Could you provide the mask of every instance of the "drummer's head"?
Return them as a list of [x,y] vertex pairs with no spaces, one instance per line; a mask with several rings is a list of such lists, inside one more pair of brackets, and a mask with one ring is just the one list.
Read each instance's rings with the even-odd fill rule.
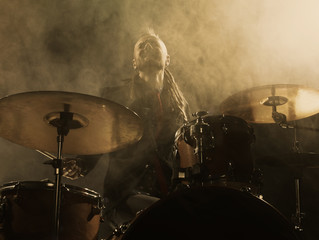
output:
[[163,41],[159,37],[159,36],[155,34],[153,30],[149,30],[139,38],[134,47],[134,52],[133,65],[134,69],[139,71],[150,70],[161,70],[165,68],[169,65],[170,61],[170,57],[167,52],[167,49]]

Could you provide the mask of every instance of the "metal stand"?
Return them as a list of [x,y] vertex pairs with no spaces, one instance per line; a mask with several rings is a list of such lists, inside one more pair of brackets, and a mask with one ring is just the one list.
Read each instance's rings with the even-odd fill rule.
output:
[[299,178],[295,178],[295,183],[296,201],[296,207],[295,214],[293,216],[293,222],[296,230],[300,232],[304,231],[303,230],[302,223],[302,219],[304,214],[301,211],[300,193],[300,180]]
[[64,107],[65,112],[59,112],[59,118],[50,119],[49,124],[57,128],[57,132],[58,134],[57,138],[58,150],[57,158],[52,160],[52,164],[55,170],[55,195],[54,218],[54,238],[57,240],[59,239],[60,221],[59,223],[60,218],[61,196],[61,176],[63,175],[62,160],[62,153],[64,138],[68,134],[70,129],[76,129],[84,126],[78,121],[73,119],[73,113],[68,111],[70,106],[66,105]]
[[[272,107],[272,117],[274,121],[278,125],[283,128],[294,128],[294,137],[293,150],[294,154],[297,154],[299,164],[301,161],[299,154],[300,154],[299,143],[297,139],[297,133],[296,131],[297,127],[295,121],[293,125],[288,124],[287,119],[285,114],[277,112],[277,106],[279,106],[287,103],[288,99],[282,96],[276,96],[274,87],[271,91],[272,96],[269,96],[262,104],[266,106]],[[301,212],[300,188],[300,180],[302,175],[303,167],[302,163],[296,167],[294,180],[295,186],[295,212],[292,216],[292,221],[296,230],[300,232],[303,231],[302,224],[302,220],[304,213]]]
[[294,127],[294,137],[293,150],[298,156],[298,162],[300,162],[301,163],[296,166],[295,173],[295,177],[294,181],[295,185],[295,212],[292,216],[292,220],[295,228],[298,232],[302,232],[304,230],[302,226],[302,219],[304,215],[305,214],[301,212],[301,207],[300,188],[300,181],[302,177],[303,170],[304,164],[301,162],[302,160],[299,155],[300,155],[299,141],[297,139],[297,129],[295,121],[293,125]]
[[206,149],[212,145],[212,137],[210,133],[210,128],[209,124],[205,123],[202,117],[206,115],[207,113],[206,111],[202,111],[194,114],[192,115],[198,117],[195,124],[190,128],[190,136],[195,139],[195,148],[194,152],[196,157],[198,157],[199,163],[194,166],[193,165],[193,169],[192,173],[194,176],[196,181],[200,183],[205,182],[203,181],[208,180],[209,176],[209,171],[207,170],[207,166],[205,165],[206,157]]
[[279,125],[283,128],[293,128],[294,130],[293,152],[295,154],[292,156],[297,156],[297,163],[293,170],[294,170],[294,175],[295,197],[295,212],[291,217],[295,230],[299,232],[303,232],[302,220],[305,214],[301,212],[301,203],[300,184],[301,180],[304,166],[303,159],[301,159],[301,153],[299,145],[299,142],[297,138],[297,126],[295,120],[293,124],[294,125],[289,125],[285,120],[284,122],[280,122]]
[[61,133],[57,138],[58,146],[58,152],[57,159],[54,160],[55,176],[55,199],[54,218],[54,235],[56,240],[60,239],[59,238],[59,228],[60,222],[59,224],[60,215],[61,195],[61,178],[63,169],[62,168],[62,148],[64,137]]

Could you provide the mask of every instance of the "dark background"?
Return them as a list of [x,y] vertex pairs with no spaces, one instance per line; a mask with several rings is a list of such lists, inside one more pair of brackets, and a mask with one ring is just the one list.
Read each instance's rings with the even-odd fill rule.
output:
[[[46,90],[69,91],[99,96],[99,92],[102,87],[115,85],[119,79],[126,78],[132,75],[131,59],[133,46],[139,35],[149,27],[153,28],[166,43],[171,59],[170,69],[189,103],[192,111],[209,110],[211,115],[219,114],[219,105],[223,100],[239,91],[253,87],[271,84],[298,84],[315,89],[319,87],[318,76],[319,48],[317,43],[319,38],[319,20],[317,13],[319,5],[316,1],[278,0],[265,1],[243,0],[238,1],[152,0],[93,0],[89,1],[81,0],[54,1],[50,0],[0,0],[0,97],[21,92]],[[257,165],[262,171],[264,175],[263,193],[265,200],[272,204],[288,217],[294,212],[294,178],[297,174],[292,159],[289,155],[292,151],[294,132],[290,129],[283,129],[274,124],[253,124],[256,140],[252,152]],[[4,139],[0,139],[0,184],[14,181],[39,180],[47,178],[54,180],[53,169],[49,166],[41,164],[47,159],[34,150],[19,146]],[[311,166],[303,169],[301,182],[302,204],[302,211],[306,213],[305,222],[305,230],[309,239],[317,239],[319,235],[316,226],[319,222],[318,192],[319,184],[319,158],[311,155]],[[297,121],[299,126],[305,126],[314,130],[297,129],[297,136],[302,153],[319,152],[319,121],[316,115]],[[66,183],[91,189],[102,193],[102,185],[108,163],[108,157],[104,156],[98,163],[97,167],[84,178],[73,181],[62,179]],[[308,104],[315,105],[317,101],[309,101]]]

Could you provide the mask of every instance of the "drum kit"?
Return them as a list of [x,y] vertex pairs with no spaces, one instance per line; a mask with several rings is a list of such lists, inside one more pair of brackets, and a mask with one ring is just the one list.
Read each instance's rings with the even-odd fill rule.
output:
[[96,239],[99,223],[96,216],[102,211],[102,201],[97,193],[86,189],[80,189],[61,184],[62,168],[62,151],[66,154],[93,155],[117,150],[137,141],[142,137],[143,129],[140,119],[136,114],[125,107],[105,99],[78,93],[47,91],[40,91],[15,94],[1,99],[0,104],[0,135],[4,138],[20,145],[40,151],[52,153],[57,152],[57,157],[50,162],[54,169],[55,183],[45,182],[15,182],[4,185],[1,190],[1,204],[2,214],[0,239]]
[[[133,220],[113,233],[110,239],[194,239],[211,237],[221,239],[299,239],[298,233],[302,231],[299,187],[299,178],[295,181],[296,193],[296,221],[291,223],[278,210],[262,199],[259,185],[260,173],[254,169],[254,162],[251,152],[251,145],[255,140],[254,131],[250,123],[262,124],[267,123],[279,124],[283,128],[297,128],[292,122],[311,116],[319,112],[319,91],[298,85],[278,84],[253,88],[234,94],[221,103],[221,115],[213,116],[204,111],[194,114],[195,119],[183,125],[177,130],[175,138],[175,156],[173,166],[173,180],[178,187],[176,191],[137,214]],[[14,143],[42,152],[57,153],[51,163],[54,169],[55,182],[43,181],[12,182],[3,185],[0,189],[0,240],[11,239],[80,239],[89,240],[98,239],[98,232],[103,210],[103,201],[100,195],[94,191],[61,183],[62,169],[62,154],[87,155],[107,153],[124,148],[140,140],[143,135],[143,125],[138,115],[127,108],[106,99],[78,93],[51,91],[39,91],[15,94],[0,99],[0,136]]]

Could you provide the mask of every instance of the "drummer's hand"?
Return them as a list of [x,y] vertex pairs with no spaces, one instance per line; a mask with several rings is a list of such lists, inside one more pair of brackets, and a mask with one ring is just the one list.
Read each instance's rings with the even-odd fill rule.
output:
[[79,179],[77,178],[83,177],[82,171],[81,164],[80,165],[81,159],[79,158],[63,158],[62,164],[63,168],[63,176],[69,179],[74,180]]

